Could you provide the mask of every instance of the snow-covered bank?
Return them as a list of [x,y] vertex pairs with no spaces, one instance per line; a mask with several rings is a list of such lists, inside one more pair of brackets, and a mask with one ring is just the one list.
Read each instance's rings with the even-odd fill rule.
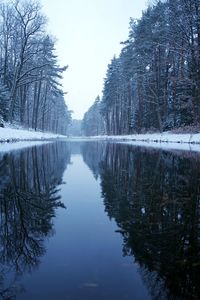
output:
[[[28,143],[31,146],[38,144],[36,141],[46,141],[58,139],[66,140],[71,141],[78,141],[99,140],[114,141],[122,143],[133,144],[131,145],[150,147],[166,149],[182,150],[191,151],[196,151],[200,152],[200,133],[196,133],[192,134],[188,133],[183,134],[166,132],[162,133],[144,134],[140,134],[116,136],[107,136],[79,137],[69,137],[57,134],[49,133],[38,132],[20,129],[5,127],[7,128],[0,128],[0,142],[28,141],[33,141]],[[16,144],[11,145],[11,143],[0,143],[0,151],[9,151],[13,149],[27,147],[27,143],[14,143]]]
[[62,138],[66,138],[66,136],[49,133],[38,132],[20,129],[17,129],[5,127],[6,128],[0,128],[0,142],[6,142],[19,141],[42,140],[48,140]]
[[106,140],[117,141],[121,143],[132,144],[132,145],[150,147],[165,149],[176,150],[195,151],[200,152],[200,133],[190,134],[176,134],[168,132],[163,132],[165,133],[143,134],[126,135],[118,136],[105,136],[93,137],[91,138],[97,139],[97,138]]
[[38,132],[20,129],[6,127],[4,128],[0,128],[0,153],[5,152],[22,149],[23,148],[31,147],[33,146],[40,145],[49,141],[50,140],[60,139],[64,139],[67,137],[66,136],[49,133]]
[[102,138],[112,140],[116,140],[133,141],[152,142],[163,143],[161,142],[168,143],[183,143],[200,144],[200,133],[190,134],[177,134],[166,132],[162,133],[158,133],[148,134],[149,133],[144,134],[124,135],[107,136],[103,136],[95,137],[93,138]]

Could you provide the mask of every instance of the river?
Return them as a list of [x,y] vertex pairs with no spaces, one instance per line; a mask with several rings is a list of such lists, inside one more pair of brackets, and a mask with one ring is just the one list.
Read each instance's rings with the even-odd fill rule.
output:
[[164,151],[107,142],[88,142],[55,142],[4,153],[0,153],[0,299],[9,300],[111,300],[180,299],[200,299],[200,154],[194,152]]

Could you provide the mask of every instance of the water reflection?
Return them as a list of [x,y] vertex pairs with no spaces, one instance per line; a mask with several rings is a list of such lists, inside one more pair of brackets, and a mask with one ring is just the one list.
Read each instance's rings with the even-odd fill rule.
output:
[[[63,236],[58,234],[58,245],[52,253],[53,257],[61,267],[53,266],[51,270],[55,271],[57,277],[52,288],[56,292],[60,286],[63,292],[63,299],[94,299],[111,299],[113,294],[115,299],[121,299],[120,286],[112,285],[112,280],[115,276],[113,266],[100,248],[119,234],[123,240],[123,255],[133,257],[140,267],[140,274],[149,290],[152,299],[200,299],[199,279],[200,269],[200,155],[182,154],[142,149],[124,145],[88,142],[80,144],[55,143],[6,154],[0,157],[0,299],[15,299],[24,290],[19,284],[19,277],[37,268],[46,250],[45,242],[54,232],[53,218],[57,207],[63,207],[58,188],[62,182],[63,173],[70,161],[71,152],[77,156],[74,170],[70,168],[72,189],[67,195],[67,189],[62,190],[62,196],[71,197],[73,204],[69,213],[62,218],[66,223],[60,223],[61,228],[68,228]],[[99,194],[98,188],[100,183],[105,210],[110,219],[114,219],[119,227],[113,235],[115,227],[109,228],[109,234],[105,237],[109,225],[103,221],[98,219],[101,214],[98,206],[92,196],[88,203],[84,198],[82,189],[78,194],[78,188],[86,186],[87,176],[80,163],[80,153],[97,181],[88,180],[87,188],[92,190],[87,193]],[[123,299],[129,299],[132,292],[130,285],[118,275],[127,292]],[[91,278],[95,277],[95,281],[85,281],[86,277]],[[90,259],[97,250],[98,258]],[[84,288],[80,289],[80,282],[86,282]],[[91,291],[97,290],[96,294],[91,298]],[[100,266],[107,271],[100,272]],[[101,292],[101,285],[106,289]],[[65,250],[60,251],[61,244]],[[120,253],[122,247],[119,240]],[[86,232],[80,232],[83,227]],[[61,258],[57,260],[58,252]],[[91,223],[94,228],[91,232]],[[102,298],[101,295],[110,295]],[[98,274],[93,276],[88,274]]]
[[70,160],[70,153],[66,143],[61,143],[57,144],[48,144],[41,147],[36,147],[2,155],[0,159],[0,299],[16,299],[16,295],[20,293],[23,288],[17,284],[17,278],[24,273],[32,270],[38,267],[41,257],[45,252],[45,239],[53,234],[53,223],[52,219],[55,215],[55,209],[59,207],[64,207],[60,199],[58,187],[62,182],[62,176],[65,169]]
[[148,288],[153,299],[200,299],[200,224],[200,155],[193,155],[172,153],[152,150],[151,151],[124,145],[91,143],[86,143],[81,147],[84,160],[93,172],[95,178],[100,177],[105,210],[110,218],[114,218],[118,224],[119,232],[123,238],[123,254],[133,256],[140,266],[141,275]]

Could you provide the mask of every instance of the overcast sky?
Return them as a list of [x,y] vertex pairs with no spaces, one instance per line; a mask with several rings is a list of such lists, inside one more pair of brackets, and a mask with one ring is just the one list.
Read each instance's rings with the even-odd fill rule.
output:
[[146,0],[40,0],[43,7],[43,11],[48,19],[48,31],[57,38],[57,42],[56,46],[60,64],[63,65],[70,65],[64,76],[63,83],[64,91],[69,93],[64,97],[69,108],[74,111],[73,118],[82,119],[83,115],[93,103],[97,95],[101,95],[103,87],[103,82],[106,72],[108,64],[114,55],[119,55],[121,47],[120,42],[126,40],[128,36],[129,21],[130,17],[136,18],[140,18],[142,11],[146,6]]

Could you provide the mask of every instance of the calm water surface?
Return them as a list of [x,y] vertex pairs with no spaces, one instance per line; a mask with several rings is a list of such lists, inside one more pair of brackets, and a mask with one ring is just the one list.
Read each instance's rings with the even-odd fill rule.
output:
[[7,153],[0,153],[0,299],[9,300],[106,300],[185,299],[200,299],[200,155],[193,153],[167,152],[111,143],[91,142],[74,143],[58,142]]

